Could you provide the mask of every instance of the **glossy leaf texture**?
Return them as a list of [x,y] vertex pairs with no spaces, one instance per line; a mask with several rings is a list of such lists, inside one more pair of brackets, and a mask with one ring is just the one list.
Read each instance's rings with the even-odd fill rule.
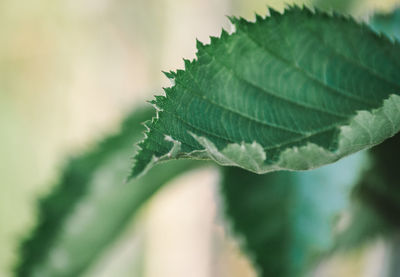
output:
[[365,157],[364,153],[359,153],[335,163],[316,170],[304,172],[276,172],[263,175],[259,175],[234,167],[225,168],[223,176],[221,197],[223,198],[228,224],[253,262],[260,276],[278,276],[282,277],[309,276],[308,271],[320,258],[335,246],[335,227],[341,215],[349,206],[349,195],[352,187],[359,177],[364,165]]
[[398,132],[400,127],[400,44],[375,33],[367,26],[356,22],[351,18],[293,7],[281,14],[272,10],[267,18],[257,17],[256,22],[233,18],[232,22],[236,29],[233,35],[223,31],[220,38],[212,38],[209,45],[198,44],[197,60],[185,61],[185,70],[166,73],[175,85],[165,89],[165,96],[157,96],[153,103],[159,114],[148,125],[147,137],[141,144],[131,176],[137,176],[155,163],[164,160],[186,158],[211,159],[222,165],[238,166],[253,172],[262,173],[278,170],[307,170],[331,163],[349,154],[379,143]]
[[129,172],[129,162],[134,143],[142,139],[144,127],[140,124],[150,118],[155,112],[150,109],[140,109],[131,114],[124,122],[120,132],[107,138],[90,151],[70,160],[66,166],[60,180],[51,193],[40,201],[38,216],[38,224],[30,236],[21,246],[21,260],[16,269],[16,276],[38,276],[42,277],[65,276],[80,276],[101,254],[103,250],[118,237],[132,217],[145,202],[164,184],[180,174],[201,165],[197,162],[179,161],[155,167],[150,173],[143,178],[126,183],[124,182]]

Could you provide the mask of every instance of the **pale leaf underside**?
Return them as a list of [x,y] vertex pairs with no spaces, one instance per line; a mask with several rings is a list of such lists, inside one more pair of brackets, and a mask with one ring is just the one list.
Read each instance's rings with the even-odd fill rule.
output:
[[400,128],[400,45],[370,30],[368,26],[360,24],[349,18],[293,7],[281,14],[271,10],[267,18],[258,17],[255,23],[239,19],[231,19],[237,30],[231,35],[223,31],[220,38],[211,38],[211,45],[198,44],[197,60],[185,62],[185,70],[167,73],[168,77],[174,80],[174,86],[165,90],[166,96],[157,96],[153,103],[157,107],[158,116],[149,123],[146,139],[139,144],[141,150],[137,156],[131,176],[136,176],[155,163],[163,160],[185,158],[212,159],[223,165],[233,165],[258,173],[264,173],[276,170],[306,170],[336,161],[346,155],[377,144],[398,132]]

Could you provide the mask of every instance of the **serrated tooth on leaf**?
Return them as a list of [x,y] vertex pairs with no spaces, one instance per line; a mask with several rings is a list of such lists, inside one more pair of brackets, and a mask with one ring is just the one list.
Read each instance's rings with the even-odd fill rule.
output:
[[230,18],[228,22],[229,22],[228,30],[227,31],[229,35],[231,35],[235,33],[236,33],[236,26],[232,21]]
[[163,74],[169,79],[175,78],[175,76],[173,72],[171,71],[162,71]]
[[[159,101],[158,103],[156,99],[155,100],[147,101],[155,110],[156,111],[155,118],[158,118],[158,113],[164,110],[163,109],[160,105],[161,104]],[[159,97],[163,97],[165,96],[161,96]],[[153,118],[154,120],[154,117]]]
[[230,21],[232,25],[236,25],[238,22],[238,18],[235,16],[227,16],[228,20]]
[[276,9],[272,7],[268,7],[268,12],[270,17],[272,17],[281,16],[282,14],[282,12],[281,12]]
[[229,33],[224,29],[221,30],[220,38],[223,39],[227,39],[225,38],[229,36]]
[[170,83],[170,85],[168,86],[163,87],[163,89],[162,93],[164,93],[163,97],[164,96],[166,96],[166,94],[165,89],[174,87],[176,84],[175,78],[173,77],[169,78],[168,76],[168,79]]
[[[173,87],[167,87],[163,88],[163,90],[165,94],[166,97],[169,97],[173,92]],[[175,82],[174,88],[176,84],[176,81],[174,78],[174,84]]]
[[303,9],[305,9],[311,12],[312,14],[316,14],[316,9],[314,5],[313,6],[312,2],[306,2],[301,5],[303,5]]
[[149,120],[142,123],[142,124],[145,128],[146,129],[144,134],[147,135],[147,131],[148,133],[150,131],[150,127],[147,125],[151,123]]
[[218,37],[214,36],[210,36],[210,44],[214,44],[218,42],[217,41],[220,39]]
[[256,13],[255,14],[255,21],[258,22],[265,20],[264,19],[260,14]]
[[190,60],[186,59],[183,59],[185,68],[185,70],[188,70],[191,63]]
[[166,99],[166,97],[161,95],[156,95],[155,97],[155,101],[151,102],[151,104],[152,104],[159,108],[160,111],[161,109],[160,105],[162,105],[162,104]]
[[200,41],[200,40],[196,38],[196,46],[197,50],[200,50],[204,47],[204,43]]
[[152,101],[150,102],[152,106],[153,106],[156,111],[156,116],[159,111],[163,111],[164,110],[160,107],[158,105],[156,101]]

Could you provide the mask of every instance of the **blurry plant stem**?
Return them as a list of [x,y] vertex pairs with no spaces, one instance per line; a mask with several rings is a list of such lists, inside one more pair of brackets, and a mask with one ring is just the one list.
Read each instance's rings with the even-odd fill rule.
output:
[[388,277],[399,277],[400,275],[400,234],[396,234],[391,242],[391,245],[389,245],[389,254],[387,268],[385,276]]

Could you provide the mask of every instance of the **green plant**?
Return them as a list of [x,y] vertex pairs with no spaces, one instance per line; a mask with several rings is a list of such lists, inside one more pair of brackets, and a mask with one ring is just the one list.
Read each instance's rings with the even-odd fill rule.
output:
[[[300,276],[306,274],[319,258],[339,249],[357,246],[378,235],[393,236],[398,225],[399,199],[395,161],[391,160],[399,148],[400,138],[396,134],[400,129],[400,42],[373,31],[369,26],[344,16],[296,7],[291,7],[282,14],[271,9],[266,19],[258,16],[255,23],[231,17],[235,30],[232,34],[222,31],[220,38],[211,38],[210,46],[198,42],[197,60],[185,62],[185,70],[165,73],[175,85],[165,89],[165,96],[157,96],[152,103],[158,112],[147,124],[146,138],[140,143],[131,176],[127,184],[123,184],[124,172],[128,170],[131,142],[140,140],[141,129],[139,123],[151,118],[152,112],[147,109],[139,110],[130,115],[119,134],[107,139],[91,152],[70,161],[59,184],[51,195],[41,202],[41,216],[35,232],[21,247],[22,259],[17,269],[18,276],[78,276],[117,235],[130,216],[167,181],[186,171],[206,164],[198,161],[178,161],[152,166],[162,161],[183,159],[212,160],[223,166],[221,188],[227,218],[233,230],[242,240],[242,244],[261,276]],[[361,221],[354,221],[337,235],[332,229],[338,216],[345,209]],[[378,148],[338,161],[343,157],[378,144]],[[96,212],[82,221],[82,217],[88,207]],[[373,27],[378,31],[381,25],[375,22]],[[292,171],[315,169],[306,173]],[[352,188],[354,201],[349,201]],[[153,174],[144,174],[151,169]]]

